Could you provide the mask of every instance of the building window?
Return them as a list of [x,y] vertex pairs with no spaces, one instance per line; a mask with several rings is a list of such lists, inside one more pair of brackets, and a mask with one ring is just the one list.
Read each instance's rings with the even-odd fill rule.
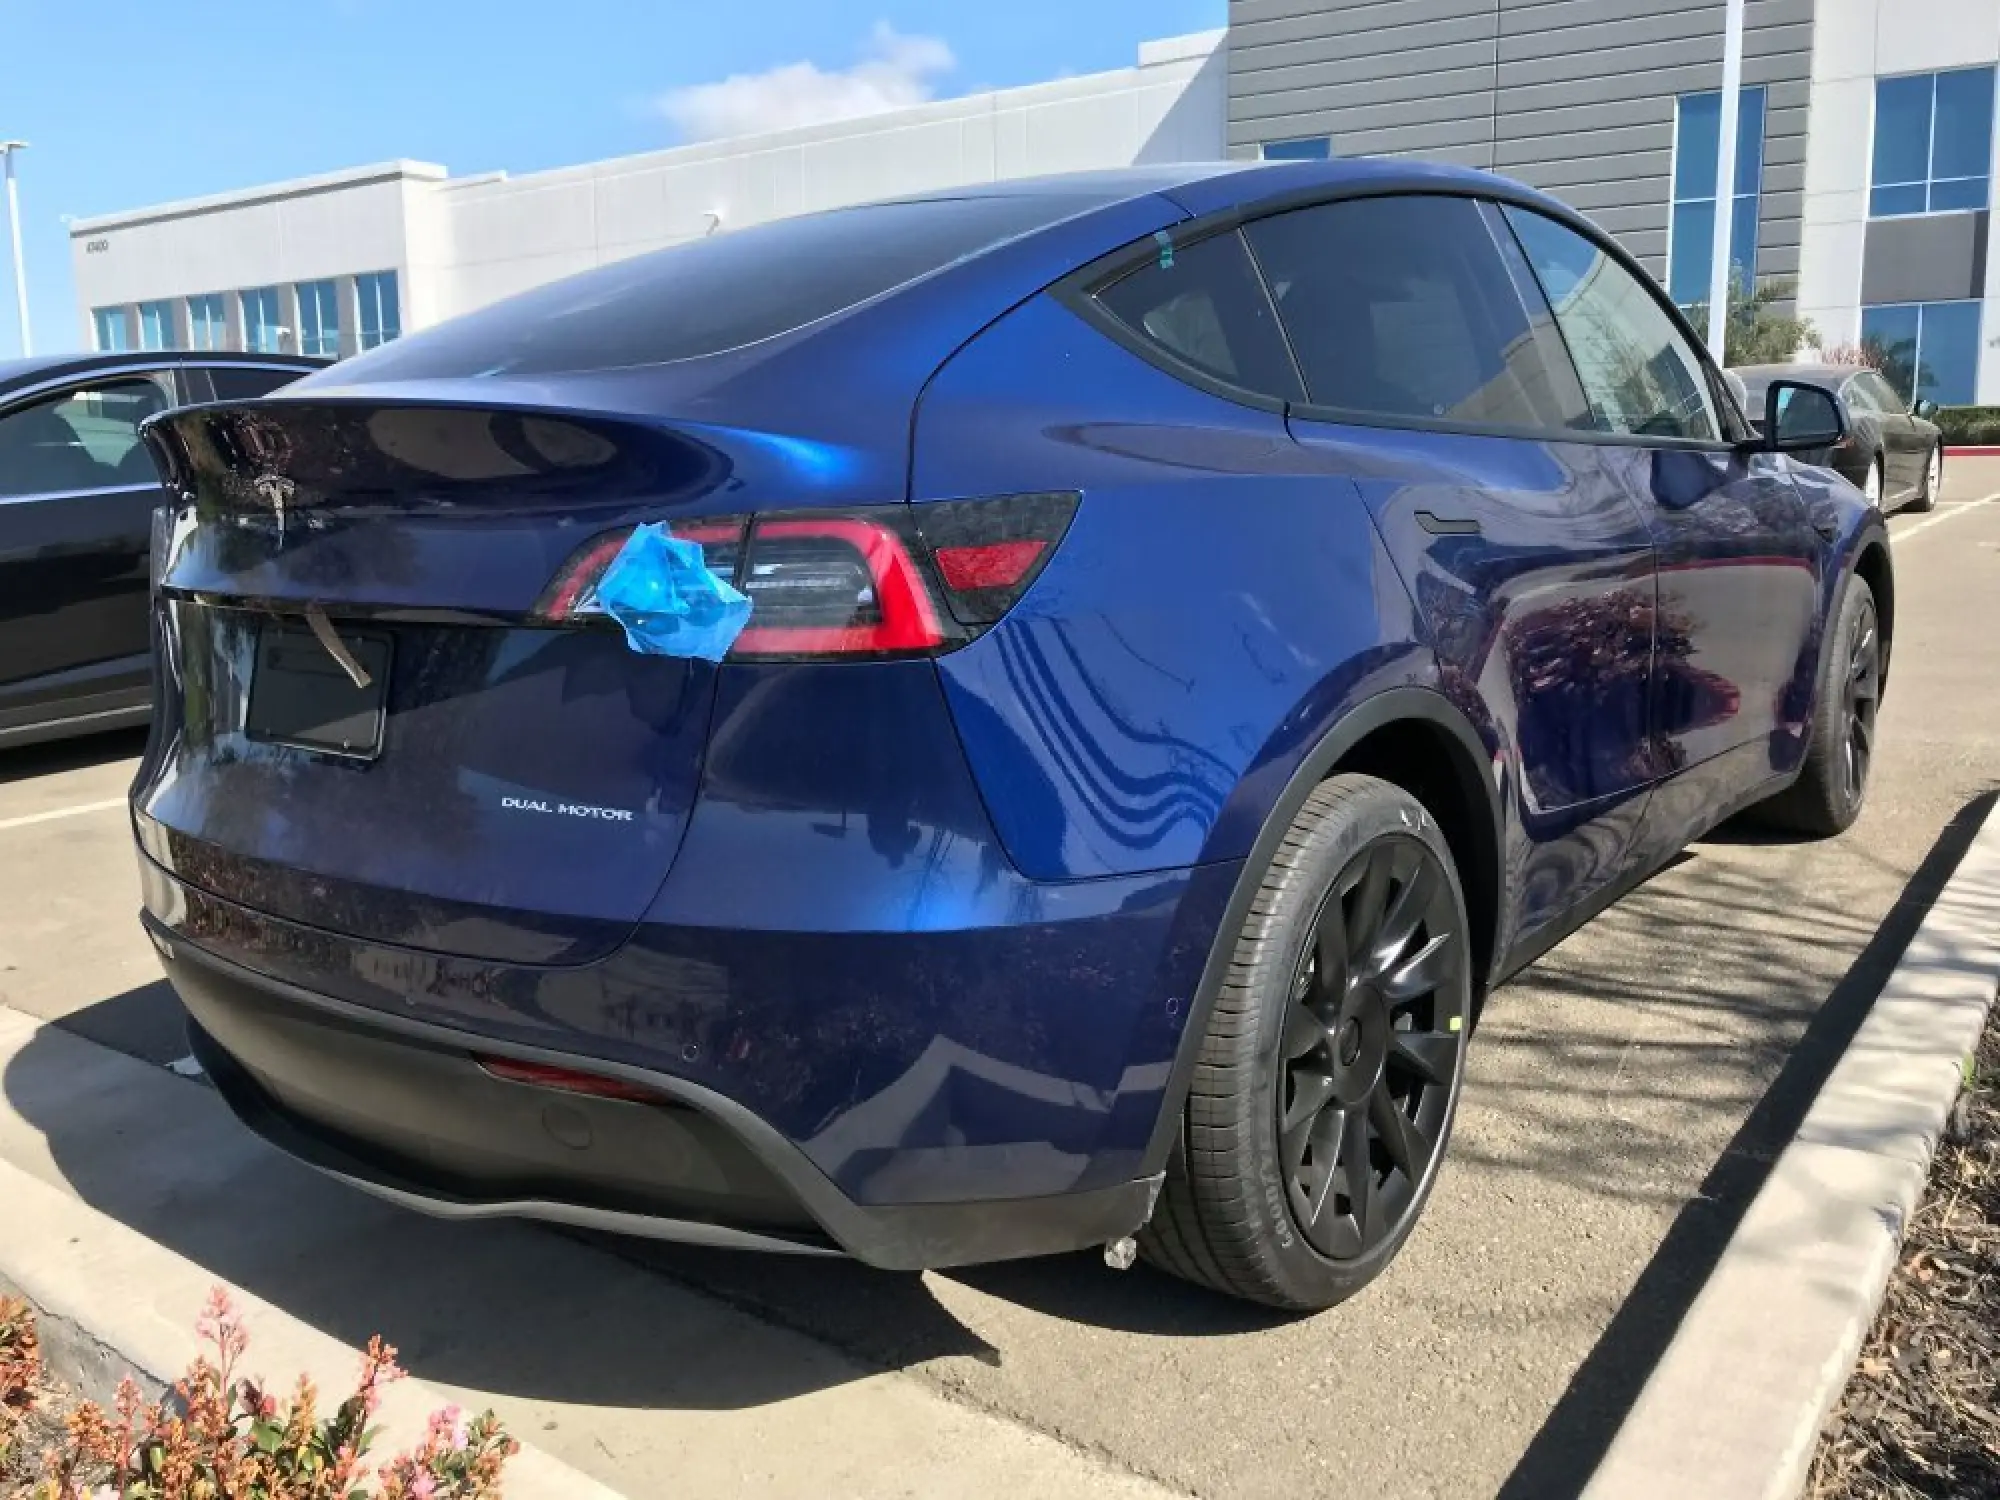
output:
[[221,350],[227,348],[227,322],[224,298],[220,293],[194,296],[187,298],[190,324],[191,347],[196,350]]
[[1325,160],[1331,157],[1331,139],[1323,136],[1264,142],[1261,148],[1262,158],[1266,160]]
[[1975,403],[1980,342],[1981,304],[1975,300],[1866,307],[1862,314],[1862,346],[1906,403],[1925,396],[1943,406],[1970,405]]
[[371,349],[399,337],[401,331],[397,279],[394,271],[358,275],[356,279],[359,307],[359,347],[364,350]]
[[244,347],[251,352],[282,353],[282,337],[285,332],[281,322],[279,297],[276,287],[247,289],[239,293],[241,305]]
[[1996,69],[1990,67],[1877,79],[1870,203],[1871,217],[1886,217],[1988,207]]
[[[1684,307],[1707,302],[1710,293],[1720,148],[1721,93],[1717,92],[1681,96],[1677,108],[1668,284],[1673,301]],[[1758,87],[1740,90],[1730,241],[1732,284],[1746,291],[1754,284],[1766,108],[1766,89]]]
[[165,350],[173,346],[173,305],[166,301],[153,301],[139,304],[139,347],[143,350]]
[[298,284],[296,289],[299,307],[299,351],[304,354],[332,358],[339,355],[340,333],[336,284],[330,280]]
[[95,309],[92,313],[96,348],[100,351],[108,352],[129,350],[131,346],[125,309],[121,306]]

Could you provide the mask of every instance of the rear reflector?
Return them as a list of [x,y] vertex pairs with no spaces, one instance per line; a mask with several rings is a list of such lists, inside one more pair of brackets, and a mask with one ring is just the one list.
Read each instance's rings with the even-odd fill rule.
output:
[[[1078,504],[1075,493],[1057,493],[874,508],[845,512],[757,516],[748,523],[734,519],[673,525],[675,536],[703,544],[705,562],[750,598],[753,614],[730,652],[732,659],[791,660],[935,655],[961,644],[998,619],[1026,592],[1063,536]],[[630,527],[592,538],[569,559],[545,593],[537,617],[558,624],[601,617],[594,589],[630,534]]]
[[475,1058],[481,1069],[492,1076],[506,1081],[563,1092],[633,1102],[652,1103],[667,1102],[667,1096],[641,1085],[558,1067],[491,1056],[482,1055]]

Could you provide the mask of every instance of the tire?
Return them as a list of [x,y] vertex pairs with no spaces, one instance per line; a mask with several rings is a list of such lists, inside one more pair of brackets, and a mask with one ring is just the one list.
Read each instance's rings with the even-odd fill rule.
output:
[[1871,508],[1879,512],[1883,509],[1886,484],[1885,466],[1882,457],[1878,455],[1871,460],[1869,470],[1862,485],[1864,496]]
[[1873,593],[1864,579],[1850,574],[1844,583],[1835,614],[1835,626],[1822,662],[1806,758],[1796,783],[1758,809],[1765,822],[1813,837],[1833,837],[1851,828],[1863,807],[1873,755],[1876,707],[1880,699],[1881,654],[1878,619]]
[[1925,477],[1917,495],[1907,508],[1914,512],[1926,512],[1934,509],[1938,500],[1938,491],[1941,486],[1943,462],[1943,446],[1941,442],[1933,447],[1926,461]]
[[1231,1295],[1292,1311],[1319,1311],[1351,1296],[1380,1274],[1406,1242],[1431,1192],[1455,1116],[1472,1018],[1472,960],[1463,890],[1441,831],[1422,805],[1393,784],[1370,777],[1339,774],[1315,789],[1290,827],[1261,882],[1206,1027],[1178,1139],[1154,1218],[1139,1238],[1143,1255],[1163,1270]]

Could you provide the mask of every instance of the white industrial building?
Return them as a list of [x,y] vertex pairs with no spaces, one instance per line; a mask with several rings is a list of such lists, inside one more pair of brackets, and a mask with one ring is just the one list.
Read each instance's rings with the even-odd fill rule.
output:
[[672,149],[515,177],[502,172],[454,178],[440,165],[400,161],[77,221],[70,228],[83,338],[96,348],[186,347],[347,354],[555,278],[722,229],[904,193],[1050,172],[1221,157],[1227,108],[1221,31],[1144,44],[1133,68],[922,105],[854,121]]
[[1748,0],[1734,193],[1716,192],[1725,0],[1602,0],[1566,7],[1535,0],[1397,0],[1398,25],[1379,25],[1378,6],[1323,0],[1258,0],[1233,6],[1230,29],[1145,44],[1134,68],[901,109],[852,122],[721,141],[523,176],[452,177],[441,167],[403,161],[76,222],[71,239],[83,336],[94,347],[195,346],[347,353],[574,271],[682,240],[797,212],[955,185],[1063,170],[1226,156],[1414,155],[1488,168],[1550,190],[1618,236],[1684,304],[1705,297],[1718,199],[1731,204],[1732,261],[1762,282],[1786,282],[1827,348],[1864,344],[1943,404],[2000,403],[2000,256],[1988,254],[2000,37],[1997,0],[1933,0],[1918,12],[1896,0]]

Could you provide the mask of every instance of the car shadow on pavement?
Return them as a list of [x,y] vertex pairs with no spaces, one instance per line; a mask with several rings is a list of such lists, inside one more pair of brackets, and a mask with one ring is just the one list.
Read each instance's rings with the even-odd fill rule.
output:
[[[418,1379],[524,1399],[632,1409],[729,1410],[777,1402],[877,1372],[960,1358],[998,1367],[1003,1355],[952,1315],[925,1276],[882,1272],[839,1259],[709,1251],[520,1222],[452,1223],[396,1208],[292,1162],[242,1129],[207,1085],[175,1077],[156,1064],[183,1055],[180,1004],[162,980],[83,1008],[36,1032],[7,1062],[0,1089],[69,1188],[88,1205],[155,1243],[354,1348],[380,1332]],[[1120,1275],[1089,1254],[941,1273],[1060,1318],[1175,1336],[1239,1332],[1271,1325],[1275,1317],[1140,1268]],[[851,1336],[857,1317],[875,1332],[864,1341]],[[18,1127],[7,1154],[21,1161]]]
[[137,757],[144,751],[148,731],[142,728],[105,733],[0,751],[0,785],[70,772]]
[[[1578,1493],[1586,1485],[1758,1191],[1987,817],[2000,795],[1988,792],[1971,802],[1951,820],[1839,979],[1807,1017],[1802,1033],[1698,1187],[1689,1195],[1618,1310],[1595,1343],[1499,1492],[1500,1500],[1527,1500]],[[1739,943],[1744,952],[1729,953],[1729,921],[1660,911],[1652,919],[1688,922],[1687,943],[1715,945],[1727,970],[1717,986],[1759,982],[1753,943]],[[1857,925],[1846,913],[1815,907],[1796,916],[1828,927],[1826,941],[1840,951],[1853,951],[1842,924]],[[1711,900],[1767,900],[1772,888],[1746,884],[1744,890],[1711,890]],[[1752,841],[1734,830],[1711,840],[1725,845]]]

